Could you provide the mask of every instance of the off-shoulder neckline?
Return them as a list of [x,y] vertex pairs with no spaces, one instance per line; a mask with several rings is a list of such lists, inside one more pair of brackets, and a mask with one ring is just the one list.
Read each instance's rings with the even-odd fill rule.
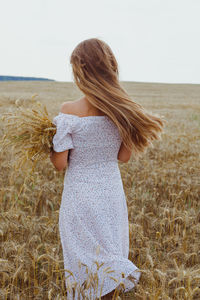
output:
[[76,115],[70,114],[60,112],[58,113],[64,115],[68,116],[72,116],[76,117],[80,119],[93,118],[102,118],[107,117],[108,119],[108,116],[107,115],[99,116],[89,116],[81,117]]

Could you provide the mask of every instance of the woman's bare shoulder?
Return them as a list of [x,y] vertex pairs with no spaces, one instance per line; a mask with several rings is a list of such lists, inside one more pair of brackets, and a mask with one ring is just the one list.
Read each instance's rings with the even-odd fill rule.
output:
[[63,102],[61,105],[60,111],[63,113],[69,114],[73,114],[79,116],[80,112],[80,107],[79,100],[75,100],[77,101],[71,101]]

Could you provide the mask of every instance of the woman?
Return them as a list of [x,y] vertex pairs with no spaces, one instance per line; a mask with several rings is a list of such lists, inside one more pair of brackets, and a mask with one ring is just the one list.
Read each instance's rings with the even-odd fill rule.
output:
[[[79,287],[85,287],[87,277],[86,266],[94,273],[97,269],[96,260],[100,265],[98,272],[98,285],[96,297],[105,296],[100,299],[109,299],[122,281],[125,292],[131,290],[139,280],[141,274],[136,266],[128,259],[129,249],[129,229],[127,205],[120,172],[117,161],[128,162],[133,152],[135,157],[139,157],[146,147],[150,145],[153,140],[160,138],[159,134],[163,131],[164,120],[145,111],[142,106],[134,102],[120,85],[118,75],[118,64],[110,47],[103,41],[96,38],[92,38],[83,41],[77,45],[71,55],[70,62],[72,66],[75,82],[85,96],[75,101],[63,103],[60,111],[53,121],[57,127],[57,131],[53,139],[53,150],[51,154],[51,160],[57,170],[63,170],[66,166],[68,160],[68,169],[65,175],[59,218],[59,227],[64,259],[64,266],[66,270],[66,283],[68,287],[78,284]],[[68,299],[73,299],[69,288]],[[114,271],[106,274],[105,269]],[[72,272],[74,276],[69,276],[68,270]],[[78,299],[77,290],[74,299]],[[70,157],[67,156],[70,149]]]

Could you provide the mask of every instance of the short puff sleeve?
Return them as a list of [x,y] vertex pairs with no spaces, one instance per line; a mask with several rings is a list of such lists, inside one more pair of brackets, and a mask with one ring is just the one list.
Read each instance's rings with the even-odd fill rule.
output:
[[63,114],[65,113],[59,113],[53,120],[53,124],[56,125],[56,133],[53,137],[53,147],[54,151],[58,152],[62,152],[69,149],[74,149],[74,146],[72,138],[72,134],[74,127],[74,121],[73,115]]

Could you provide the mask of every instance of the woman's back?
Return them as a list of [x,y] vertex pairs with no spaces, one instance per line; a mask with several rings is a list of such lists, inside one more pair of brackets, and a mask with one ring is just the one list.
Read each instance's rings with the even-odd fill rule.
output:
[[[72,114],[60,113],[53,119],[57,127],[57,132],[53,140],[54,150],[60,152],[70,149],[68,167],[65,174],[62,198],[59,217],[59,227],[64,256],[64,262],[65,268],[73,272],[75,278],[71,278],[71,283],[76,282],[82,285],[86,279],[87,275],[83,267],[80,272],[78,262],[80,261],[94,271],[94,261],[96,260],[104,266],[99,272],[99,284],[98,295],[100,295],[100,286],[103,285],[102,296],[116,288],[118,284],[108,277],[103,284],[103,276],[102,269],[109,267],[116,271],[111,275],[121,281],[123,271],[126,277],[125,281],[127,290],[135,286],[127,277],[131,274],[139,279],[139,273],[134,271],[138,268],[128,259],[129,249],[129,237],[128,214],[126,200],[117,159],[118,152],[122,141],[117,126],[106,116],[88,116],[82,117]],[[96,258],[96,249],[100,246],[100,253]],[[79,299],[77,295],[75,299]]]
[[54,121],[58,121],[63,131],[70,126],[70,130],[74,149],[71,149],[70,154],[70,164],[76,164],[80,166],[87,166],[92,165],[99,162],[106,161],[113,161],[117,162],[117,157],[120,146],[122,141],[117,127],[115,125],[107,116],[95,116],[79,117],[75,115],[63,113],[60,112],[59,115],[54,118]]

